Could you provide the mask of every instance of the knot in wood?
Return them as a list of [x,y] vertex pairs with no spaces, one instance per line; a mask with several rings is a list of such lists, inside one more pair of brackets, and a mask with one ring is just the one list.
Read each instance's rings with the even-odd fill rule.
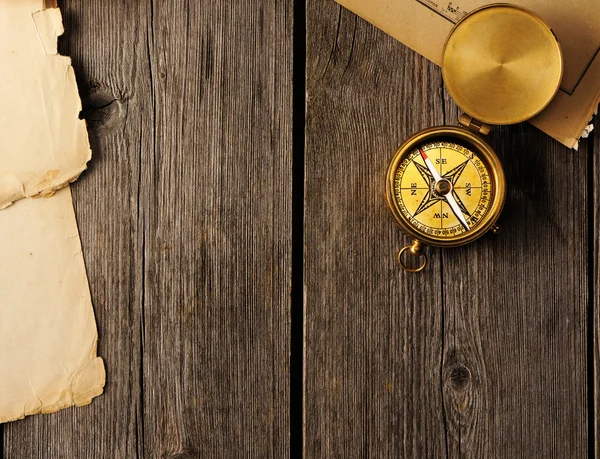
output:
[[471,377],[471,373],[469,369],[463,365],[459,365],[451,369],[449,377],[450,386],[456,391],[464,391],[468,386],[470,382]]
[[125,116],[126,110],[125,103],[109,88],[105,86],[95,86],[90,89],[89,93],[82,97],[83,108],[80,114],[80,118],[85,119],[92,129],[109,129],[120,125]]

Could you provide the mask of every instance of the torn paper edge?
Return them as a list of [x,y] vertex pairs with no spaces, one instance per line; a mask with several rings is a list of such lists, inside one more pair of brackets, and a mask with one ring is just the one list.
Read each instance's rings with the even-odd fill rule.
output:
[[[14,191],[10,193],[0,205],[0,210],[7,208],[22,199],[29,198],[49,197],[53,195],[59,190],[76,181],[87,168],[92,154],[86,127],[85,139],[87,150],[87,155],[81,159],[85,161],[79,166],[65,173],[59,172],[58,177],[54,177],[48,180],[49,171],[37,184],[24,183],[14,174],[16,184]],[[60,9],[56,7],[51,7],[32,13],[32,18],[36,27],[42,48],[46,54],[57,56],[68,60],[68,73],[66,78],[74,80],[77,89],[75,74],[69,57],[58,54],[58,37],[65,33]],[[52,31],[51,38],[41,31],[48,28]],[[77,109],[80,113],[82,109],[81,100],[79,96]],[[56,1],[48,0],[46,4],[56,5]],[[85,120],[79,120],[82,124],[86,124]],[[10,170],[3,173],[10,174]]]

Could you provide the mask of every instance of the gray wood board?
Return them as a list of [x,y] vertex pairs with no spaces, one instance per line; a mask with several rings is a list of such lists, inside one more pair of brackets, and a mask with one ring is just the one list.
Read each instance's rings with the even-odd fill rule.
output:
[[389,159],[402,140],[422,128],[445,123],[456,124],[458,110],[444,92],[439,69],[372,26],[331,2],[309,1],[307,19],[307,73],[305,313],[305,443],[307,457],[585,457],[587,449],[588,182],[587,141],[576,154],[527,124],[494,130],[489,140],[504,164],[510,190],[501,222],[504,231],[497,237],[488,236],[467,247],[445,251],[429,250],[431,265],[420,275],[406,275],[395,262],[396,251],[408,240],[393,223],[384,206],[383,183]]
[[60,3],[67,32],[59,42],[62,53],[72,56],[81,91],[94,155],[90,168],[72,188],[100,335],[99,353],[106,361],[108,379],[105,394],[86,408],[71,409],[48,416],[37,416],[4,426],[4,455],[8,458],[43,457],[285,457],[289,452],[289,359],[291,267],[292,1],[257,1],[230,3],[203,1],[78,2],[67,0]]

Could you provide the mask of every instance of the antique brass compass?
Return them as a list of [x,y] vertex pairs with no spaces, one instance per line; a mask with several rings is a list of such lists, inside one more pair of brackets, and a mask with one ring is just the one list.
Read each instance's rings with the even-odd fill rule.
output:
[[[445,126],[426,129],[417,133],[405,141],[395,154],[388,169],[386,181],[386,198],[389,209],[404,232],[415,240],[400,251],[397,258],[405,271],[418,272],[426,267],[427,259],[422,246],[453,247],[472,242],[495,227],[505,202],[506,184],[502,166],[494,151],[480,136],[488,134],[492,125],[516,124],[533,117],[546,107],[558,90],[562,77],[562,55],[559,43],[548,25],[534,13],[521,7],[507,4],[491,4],[475,10],[459,21],[451,31],[443,50],[442,75],[449,93],[463,112],[458,127]],[[412,268],[407,261],[408,254],[419,258]]]

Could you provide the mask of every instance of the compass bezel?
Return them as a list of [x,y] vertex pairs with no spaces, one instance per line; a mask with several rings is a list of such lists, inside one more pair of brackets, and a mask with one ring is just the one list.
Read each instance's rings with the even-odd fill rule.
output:
[[524,7],[505,3],[495,3],[476,8],[457,22],[447,37],[442,53],[442,74],[445,85],[451,97],[463,112],[480,121],[492,125],[505,125],[514,124],[531,119],[548,106],[558,91],[562,80],[564,68],[562,51],[559,41],[550,27],[539,15]]
[[[438,247],[456,247],[471,243],[485,234],[494,226],[502,211],[506,196],[506,183],[503,168],[499,159],[491,147],[482,139],[473,133],[461,127],[439,126],[420,131],[409,138],[398,148],[389,165],[386,177],[386,203],[396,222],[406,234],[428,245]],[[451,139],[457,143],[471,149],[488,167],[492,184],[492,197],[490,206],[488,211],[476,227],[458,236],[446,237],[437,237],[421,232],[411,224],[401,211],[395,196],[394,187],[396,171],[403,160],[419,146],[431,141]]]

